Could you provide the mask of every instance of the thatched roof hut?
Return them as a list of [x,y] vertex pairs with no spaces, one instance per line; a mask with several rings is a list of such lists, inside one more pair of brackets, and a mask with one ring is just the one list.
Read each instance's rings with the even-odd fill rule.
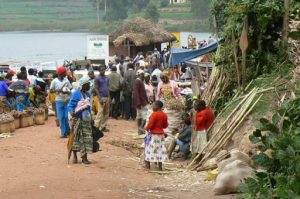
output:
[[[139,47],[139,49],[146,47],[152,47],[150,48],[156,47],[160,49],[160,44],[163,43],[175,41],[176,37],[172,34],[161,28],[149,21],[139,17],[131,20],[127,20],[121,27],[110,34],[110,39],[116,47],[122,47],[120,46],[127,47],[129,52],[130,47]],[[127,53],[130,54],[130,52]]]

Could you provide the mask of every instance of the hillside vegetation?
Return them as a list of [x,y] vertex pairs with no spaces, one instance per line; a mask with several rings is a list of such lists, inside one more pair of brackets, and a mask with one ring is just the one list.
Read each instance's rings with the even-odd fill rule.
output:
[[[40,30],[50,30],[73,31],[84,30],[108,33],[121,23],[123,19],[106,22],[104,15],[104,8],[102,4],[100,5],[99,18],[100,20],[98,25],[96,5],[94,0],[25,0],[12,0],[8,1],[4,0],[0,0],[0,20],[1,22],[0,31],[5,31]],[[158,24],[170,31],[208,31],[209,26],[206,17],[200,20],[195,14],[191,12],[191,3],[187,3],[178,5],[167,5],[161,6],[157,0],[156,3],[160,16]],[[145,17],[145,7],[137,10],[130,7],[127,14],[129,19],[137,16]],[[128,3],[128,7],[133,4]]]
[[1,0],[0,7],[0,16],[1,24],[0,29],[1,31],[12,30],[30,30],[61,29],[65,30],[84,29],[90,29],[96,25],[97,21],[96,14],[95,10],[89,0],[65,0],[61,1],[57,0],[32,0],[26,1],[16,0],[4,1],[6,0]]

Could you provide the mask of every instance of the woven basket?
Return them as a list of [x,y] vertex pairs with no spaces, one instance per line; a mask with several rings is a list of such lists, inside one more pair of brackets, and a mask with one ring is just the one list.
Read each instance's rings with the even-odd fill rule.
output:
[[34,117],[34,123],[37,125],[41,125],[45,124],[45,113],[38,113],[40,114],[35,114]]
[[35,125],[34,124],[34,123],[32,115],[22,115],[20,118],[20,127],[23,128],[27,127]]
[[14,121],[10,121],[12,122],[0,123],[0,133],[5,133],[14,132],[15,130]]
[[15,129],[19,129],[20,127],[20,118],[18,117],[17,119],[15,116],[14,121]]

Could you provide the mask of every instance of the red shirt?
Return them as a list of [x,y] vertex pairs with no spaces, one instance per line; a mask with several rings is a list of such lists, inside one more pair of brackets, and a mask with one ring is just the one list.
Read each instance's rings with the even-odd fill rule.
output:
[[29,85],[30,85],[30,81],[27,77],[24,81]]
[[199,131],[206,130],[210,127],[213,122],[215,118],[213,111],[209,108],[208,107],[203,110],[199,112],[197,112],[196,119],[196,130]]
[[150,130],[151,134],[164,134],[163,128],[164,129],[168,127],[168,121],[166,113],[165,113],[161,111],[155,111],[157,112],[153,112],[151,115],[147,125],[146,128],[147,131]]

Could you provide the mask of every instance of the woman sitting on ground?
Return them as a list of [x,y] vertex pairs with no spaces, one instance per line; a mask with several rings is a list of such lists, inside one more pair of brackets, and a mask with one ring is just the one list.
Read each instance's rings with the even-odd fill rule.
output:
[[75,136],[74,141],[72,148],[74,156],[73,163],[78,163],[76,151],[80,151],[82,160],[82,163],[86,164],[90,164],[87,158],[87,153],[92,153],[93,146],[92,129],[92,119],[91,112],[90,95],[88,92],[90,88],[89,77],[85,77],[79,80],[81,88],[78,88],[71,96],[70,101],[68,105],[68,110],[71,116],[72,120],[72,124],[74,131]]
[[170,160],[172,153],[177,145],[179,145],[179,151],[178,156],[188,157],[188,156],[190,153],[190,147],[192,131],[190,115],[186,113],[183,117],[183,121],[184,125],[183,128],[179,129],[179,133],[175,136],[175,138],[172,142],[169,147],[168,156]]

